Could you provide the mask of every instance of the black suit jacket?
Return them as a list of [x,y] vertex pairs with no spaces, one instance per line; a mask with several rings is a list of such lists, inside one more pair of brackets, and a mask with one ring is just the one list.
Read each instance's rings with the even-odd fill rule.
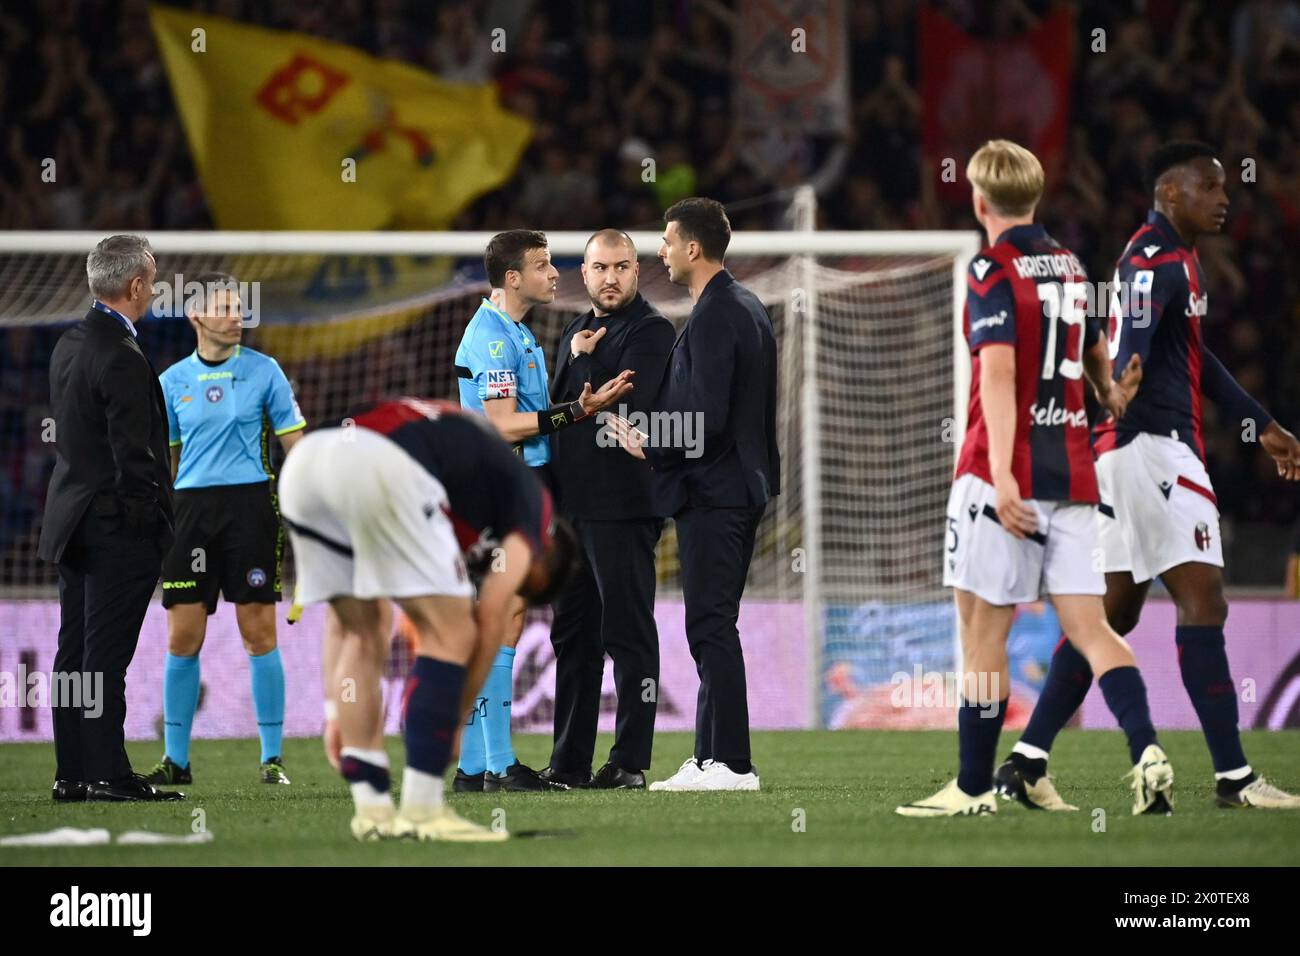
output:
[[675,344],[655,410],[698,417],[702,425],[702,447],[648,447],[645,451],[656,473],[663,514],[672,515],[688,506],[743,507],[763,504],[780,491],[780,457],[776,439],[777,353],[770,317],[759,299],[724,269],[706,284]]
[[111,522],[120,517],[122,528],[132,536],[153,538],[163,552],[170,546],[172,526],[170,458],[164,400],[158,377],[130,331],[114,316],[92,309],[84,319],[61,335],[51,357],[50,380],[57,456],[48,491],[38,550],[39,558],[57,564],[75,530],[91,506]]
[[[624,308],[600,318],[590,311],[572,320],[563,331],[554,360],[549,393],[556,404],[577,401],[587,381],[595,391],[626,368],[635,372],[632,391],[623,403],[629,412],[648,411],[657,395],[676,335],[672,325],[638,293]],[[554,433],[552,469],[558,485],[560,511],[570,517],[604,520],[653,517],[659,514],[651,468],[611,443],[605,448],[597,440],[597,415]],[[595,331],[604,326],[606,332],[592,354],[581,354],[570,361],[571,342],[576,333],[585,329]],[[607,411],[618,414],[616,406]]]

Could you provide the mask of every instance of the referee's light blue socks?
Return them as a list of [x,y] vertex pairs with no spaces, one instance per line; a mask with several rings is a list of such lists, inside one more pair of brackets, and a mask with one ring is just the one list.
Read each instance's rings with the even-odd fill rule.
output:
[[273,757],[282,757],[282,741],[285,704],[285,683],[283,666],[278,646],[269,652],[259,656],[249,655],[251,689],[261,745],[261,761],[265,762]]
[[180,767],[188,767],[190,760],[189,754],[192,725],[197,706],[200,686],[200,660],[198,655],[183,657],[167,653],[163,683],[165,756]]
[[476,775],[484,772],[487,767],[485,742],[483,729],[486,697],[478,696],[463,731],[459,763],[459,769],[468,775]]
[[515,655],[515,648],[501,647],[492,665],[482,695],[486,699],[483,719],[484,739],[486,750],[486,769],[500,775],[516,762],[511,740],[511,715],[513,666]]

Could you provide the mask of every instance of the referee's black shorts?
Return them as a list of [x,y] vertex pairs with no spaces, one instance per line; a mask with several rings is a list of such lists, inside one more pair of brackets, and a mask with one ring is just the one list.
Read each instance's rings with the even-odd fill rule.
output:
[[180,490],[175,493],[175,541],[163,564],[163,605],[167,608],[182,604],[203,603],[210,615],[215,611],[219,593],[230,603],[276,603],[280,598],[284,532],[270,482]]

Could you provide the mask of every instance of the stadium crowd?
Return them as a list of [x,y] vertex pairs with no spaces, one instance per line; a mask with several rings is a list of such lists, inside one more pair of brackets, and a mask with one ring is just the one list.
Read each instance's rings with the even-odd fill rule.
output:
[[[825,178],[820,224],[837,229],[974,228],[969,208],[938,200],[922,159],[916,2],[877,0],[847,4],[852,125],[845,143],[777,135],[747,140],[731,121],[733,3],[693,0],[648,5],[640,0],[558,0],[544,4],[498,0],[428,3],[411,0],[323,0],[310,6],[275,0],[202,0],[182,4],[258,24],[321,36],[410,62],[453,80],[496,82],[507,106],[535,123],[535,138],[511,182],[474,203],[451,225],[458,229],[586,229],[605,224],[655,229],[665,206],[688,194],[710,195],[727,203],[735,229],[774,228],[781,204],[763,200],[816,175],[839,145],[848,150],[841,176]],[[1202,138],[1220,148],[1233,205],[1225,233],[1200,247],[1214,293],[1206,340],[1244,387],[1293,429],[1300,425],[1300,21],[1300,3],[1290,0],[1211,4],[1195,0],[1100,0],[1077,6],[1073,100],[1065,161],[1044,202],[1043,217],[1051,232],[1082,255],[1093,277],[1103,279],[1150,203],[1138,170],[1157,143],[1170,138]],[[0,150],[0,229],[86,229],[107,232],[210,229],[213,225],[148,24],[146,0],[43,0],[0,11],[0,111],[6,118]],[[59,329],[7,328],[0,332],[0,557],[27,533],[39,512],[54,456],[41,439],[50,352]],[[1210,469],[1225,519],[1286,524],[1300,515],[1296,492],[1258,493],[1274,475],[1271,461],[1215,422],[1208,403]],[[948,0],[932,4],[974,34],[1018,31],[1059,5],[1051,0]],[[485,31],[499,25],[513,38],[502,56],[489,52]],[[1090,54],[1089,41],[1097,27],[1107,31],[1107,53]],[[43,159],[57,161],[57,186],[41,182]],[[654,156],[659,174],[648,184],[640,176],[644,157]],[[179,328],[173,342],[179,355],[186,339]]]

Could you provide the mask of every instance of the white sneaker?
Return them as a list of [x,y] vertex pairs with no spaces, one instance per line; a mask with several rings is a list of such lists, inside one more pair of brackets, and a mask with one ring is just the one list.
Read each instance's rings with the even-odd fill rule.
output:
[[1134,794],[1133,815],[1150,814],[1173,814],[1172,791],[1174,776],[1168,757],[1158,745],[1152,744],[1145,748],[1138,763],[1128,775]]
[[743,774],[732,771],[726,764],[712,760],[706,760],[702,766],[699,774],[689,781],[678,786],[677,790],[694,792],[705,791],[760,791],[760,780],[755,770]]
[[1241,788],[1231,797],[1217,796],[1217,802],[1221,807],[1249,807],[1273,809],[1300,809],[1300,796],[1292,795],[1269,783],[1261,776],[1249,784]]
[[958,787],[957,780],[954,779],[939,791],[927,799],[896,807],[896,814],[908,817],[978,816],[996,814],[998,804],[993,790],[978,796],[968,795]]
[[677,791],[683,789],[684,785],[695,780],[703,772],[701,767],[692,755],[683,763],[677,772],[667,779],[650,783],[648,787],[649,791]]

